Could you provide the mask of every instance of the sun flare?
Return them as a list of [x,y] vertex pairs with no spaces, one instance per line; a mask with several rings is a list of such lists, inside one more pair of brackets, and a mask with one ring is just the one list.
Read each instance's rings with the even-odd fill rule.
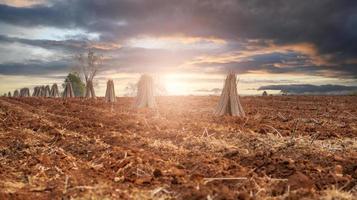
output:
[[164,82],[163,80],[164,86],[168,95],[183,95],[188,94],[189,90],[188,84],[184,82],[179,74],[168,74],[164,76]]

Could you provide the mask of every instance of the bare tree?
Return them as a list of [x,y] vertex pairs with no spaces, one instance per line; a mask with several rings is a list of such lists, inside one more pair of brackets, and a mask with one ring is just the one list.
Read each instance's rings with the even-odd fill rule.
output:
[[79,54],[76,56],[76,60],[77,60],[79,64],[80,70],[83,74],[84,80],[85,78],[86,88],[85,97],[88,98],[96,98],[96,97],[93,84],[93,80],[97,74],[100,66],[102,63],[103,57],[100,55],[96,55],[94,51],[90,49],[89,48],[87,55],[83,54]]

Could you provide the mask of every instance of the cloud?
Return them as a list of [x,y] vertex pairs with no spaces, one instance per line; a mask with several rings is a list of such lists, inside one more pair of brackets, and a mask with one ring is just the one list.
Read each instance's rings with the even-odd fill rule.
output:
[[40,76],[47,76],[50,74],[64,74],[70,70],[71,65],[68,65],[68,61],[63,60],[57,61],[52,61],[48,62],[36,60],[30,60],[29,62],[25,63],[4,63],[0,64],[0,74],[5,75],[27,75],[31,76],[35,75]]
[[20,7],[31,7],[31,6],[43,4],[47,3],[47,0],[0,0],[0,3],[3,4],[11,6]]
[[175,0],[171,1],[161,0],[137,0],[133,1],[125,0],[117,1],[111,0],[107,1],[81,0],[76,1],[64,0],[53,2],[51,6],[46,5],[23,8],[0,5],[0,19],[5,22],[22,25],[33,26],[79,27],[92,31],[100,32],[104,38],[111,39],[143,35],[160,36],[180,33],[195,37],[215,37],[234,41],[238,38],[253,39],[267,39],[272,40],[279,44],[291,44],[305,42],[314,44],[322,54],[333,54],[342,52],[342,56],[356,56],[357,46],[354,42],[356,38],[357,15],[355,13],[357,2],[346,0],[337,1],[333,0],[320,1],[316,0],[311,1],[277,0],[269,2],[258,0],[247,1],[243,0],[224,0],[219,2],[212,0],[205,1],[193,0],[187,1]]
[[310,57],[299,52],[290,51],[284,52],[267,52],[255,54],[258,53],[254,51],[249,53],[243,53],[242,56],[238,55],[222,56],[218,55],[205,57],[199,61],[192,61],[193,66],[198,66],[198,69],[203,68],[210,68],[215,69],[214,73],[224,73],[230,70],[237,72],[238,74],[253,73],[289,74],[310,75],[316,75],[328,77],[334,77],[357,78],[357,69],[354,64],[344,64],[336,65],[330,64],[320,65],[316,65]]
[[320,85],[300,84],[292,84],[290,85],[272,85],[262,86],[257,90],[277,90],[291,94],[302,94],[307,93],[316,94],[346,94],[354,92],[357,92],[357,86],[353,86],[335,85]]
[[87,49],[91,48],[95,51],[103,51],[116,50],[118,49],[122,46],[118,44],[110,43],[92,42],[92,41],[85,39],[80,39],[76,40],[72,39],[66,40],[56,40],[34,39],[28,39],[13,37],[9,37],[4,35],[0,35],[0,43],[18,43],[39,47],[51,50],[59,50],[71,52],[82,52]]
[[212,89],[199,89],[194,91],[196,92],[203,93],[218,94],[223,90],[220,88],[214,88]]
[[[16,37],[9,35],[0,35],[0,42],[15,43],[20,43],[56,51],[76,51],[90,47],[96,47],[98,51],[106,51],[110,58],[106,64],[107,69],[121,70],[128,72],[149,71],[167,68],[174,68],[210,72],[223,72],[228,69],[235,69],[240,73],[261,72],[283,74],[287,73],[298,74],[312,74],[322,76],[356,78],[357,36],[357,2],[348,0],[327,0],[323,1],[317,0],[308,1],[282,0],[267,1],[263,0],[224,0],[220,1],[210,0],[205,1],[197,0],[184,1],[180,0],[109,0],[105,1],[87,0],[52,0],[48,1],[37,1],[33,4],[27,5],[21,3],[11,4],[7,1],[0,5],[0,23],[32,29],[43,27],[54,27],[60,30],[81,30],[90,34],[98,34],[98,38],[94,41],[89,41],[84,38],[75,38],[59,40],[32,39]],[[175,51],[166,50],[175,47]],[[146,37],[146,41],[139,40]]]

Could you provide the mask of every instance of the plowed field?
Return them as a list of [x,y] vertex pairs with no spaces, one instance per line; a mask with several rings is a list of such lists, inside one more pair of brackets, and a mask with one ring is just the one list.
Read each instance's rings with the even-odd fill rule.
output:
[[45,98],[0,98],[0,199],[208,199],[302,199],[314,199],[338,197],[348,199],[357,198],[357,96],[272,96],[267,97],[242,97],[241,102],[247,114],[247,118],[225,117],[216,117],[211,114],[219,97],[158,97],[158,110],[136,110],[131,108],[133,98],[118,98],[115,105],[106,104],[103,99],[94,100],[74,99],[69,100]]

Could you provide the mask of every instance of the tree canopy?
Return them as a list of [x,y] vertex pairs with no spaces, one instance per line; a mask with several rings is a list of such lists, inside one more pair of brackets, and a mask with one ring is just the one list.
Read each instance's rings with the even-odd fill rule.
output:
[[66,78],[63,85],[61,86],[65,87],[65,83],[69,81],[70,82],[71,82],[74,92],[74,93],[76,97],[80,97],[84,96],[85,88],[85,84],[81,79],[78,73],[74,72],[75,73],[69,73]]

